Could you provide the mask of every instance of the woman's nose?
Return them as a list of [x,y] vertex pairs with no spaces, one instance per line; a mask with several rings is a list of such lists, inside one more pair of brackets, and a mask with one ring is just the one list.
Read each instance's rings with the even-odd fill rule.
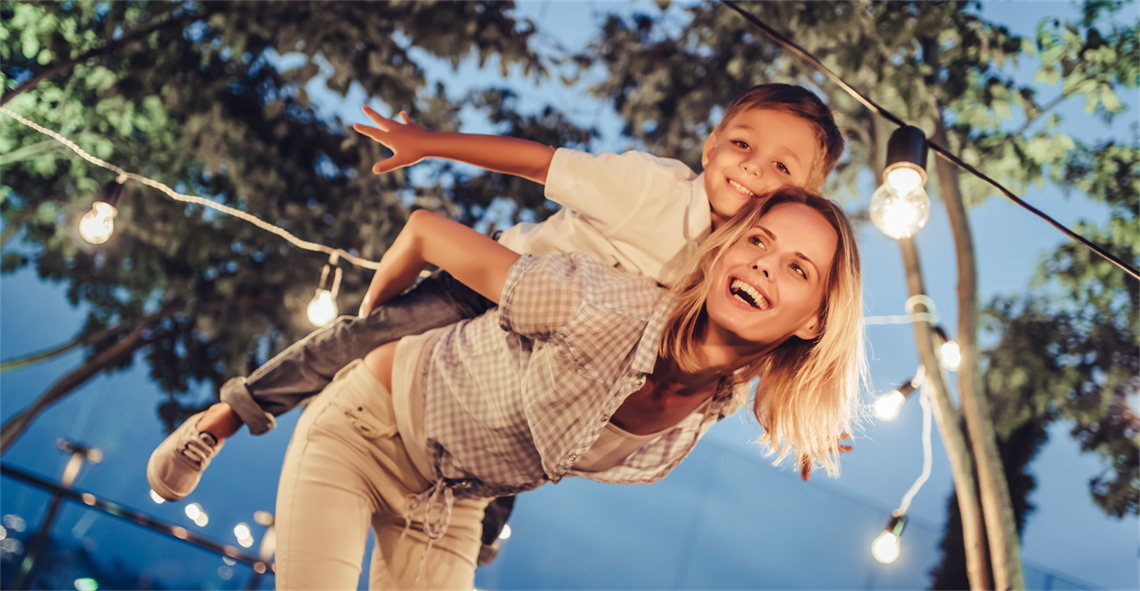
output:
[[754,271],[758,271],[762,273],[765,278],[770,278],[770,269],[763,258],[761,258],[754,261],[751,266]]

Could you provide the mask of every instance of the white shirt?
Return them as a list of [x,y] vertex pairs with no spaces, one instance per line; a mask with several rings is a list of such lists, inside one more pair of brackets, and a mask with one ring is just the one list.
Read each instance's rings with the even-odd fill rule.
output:
[[595,155],[560,147],[552,158],[545,188],[545,197],[562,205],[562,209],[543,222],[519,224],[501,234],[500,243],[517,252],[527,254],[582,252],[605,264],[633,273],[650,277],[667,286],[677,278],[681,269],[711,232],[711,214],[703,179],[679,161],[633,151],[618,155],[610,153]]

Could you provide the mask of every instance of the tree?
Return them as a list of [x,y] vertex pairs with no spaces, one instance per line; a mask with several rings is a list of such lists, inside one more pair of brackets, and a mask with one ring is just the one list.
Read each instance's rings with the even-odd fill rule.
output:
[[[1127,167],[1136,146],[1115,146],[1117,155],[1084,145],[1057,130],[1058,118],[1050,109],[1070,97],[1085,97],[1087,110],[1109,117],[1122,110],[1115,89],[1137,86],[1136,28],[1094,28],[1098,12],[1110,3],[1087,3],[1086,22],[1075,26],[1047,19],[1035,45],[979,17],[970,3],[863,3],[783,2],[747,6],[777,30],[792,31],[795,41],[871,99],[912,124],[973,166],[1017,191],[1047,181],[1099,198],[1099,192],[1122,175],[1134,178],[1135,166]],[[684,19],[674,16],[677,11],[610,18],[593,48],[608,67],[610,77],[593,89],[598,96],[608,99],[628,122],[625,133],[658,154],[678,158],[695,167],[699,163],[700,139],[709,132],[719,105],[754,84],[771,81],[795,81],[819,88],[835,111],[839,125],[849,133],[849,157],[831,184],[850,190],[860,169],[878,170],[889,126],[808,66],[785,55],[754,33],[738,15],[715,4],[686,7]],[[1006,556],[995,564],[995,585],[1021,587],[1014,512],[999,509],[1010,504],[996,450],[983,453],[995,436],[985,431],[992,420],[999,437],[1012,437],[1024,424],[1008,424],[1002,414],[1016,394],[1001,387],[997,376],[1012,367],[991,364],[984,378],[976,371],[975,334],[979,328],[972,254],[964,206],[975,206],[996,193],[988,184],[940,165],[936,171],[941,195],[956,220],[960,275],[959,340],[964,343],[964,370],[959,373],[963,401],[975,400],[980,431],[971,430],[972,449],[982,468],[996,469],[995,480],[983,488],[990,538]],[[1063,83],[1059,96],[1047,102],[1039,101],[1034,88],[1020,86],[999,68],[1008,61],[1037,53],[1043,60],[1039,80]],[[1107,449],[1131,448],[1136,440],[1124,426],[1100,429],[1086,437]],[[1099,284],[1121,314],[1135,313],[1134,299],[1121,296],[1136,285],[1121,277]],[[1118,409],[1087,404],[1088,424],[1128,425]],[[1085,251],[1074,248],[1061,258],[1076,269],[1101,269],[1109,277],[1108,263],[1088,259]],[[1135,248],[1114,239],[1109,245],[1126,260],[1135,260]],[[1042,359],[1050,355],[1023,341],[1021,355]],[[1123,213],[1112,222],[1122,230],[1135,218]],[[1026,121],[1014,130],[1009,122],[1015,112]],[[1113,318],[1103,315],[1088,319],[1092,327]],[[1114,363],[1105,357],[1091,375]],[[1135,192],[1134,179],[1120,186]],[[1104,498],[1121,494],[1105,487]],[[1031,458],[1035,445],[1017,458]],[[1135,489],[1134,480],[1126,479],[1123,487]],[[1130,365],[1121,362],[1119,372],[1126,374]],[[1011,505],[1023,505],[1023,496]]]
[[[517,135],[570,145],[587,141],[591,132],[573,127],[556,113],[518,114],[508,93],[492,89],[452,102],[443,86],[427,87],[420,59],[444,59],[454,65],[469,57],[538,76],[545,72],[541,59],[527,46],[533,27],[510,16],[511,4],[494,2],[292,3],[116,3],[74,2],[33,4],[6,2],[0,7],[6,26],[0,52],[6,107],[65,135],[92,154],[186,192],[206,196],[276,224],[301,237],[378,261],[412,207],[430,207],[469,221],[495,194],[524,204],[514,215],[543,203],[540,188],[494,175],[460,175],[444,164],[409,204],[405,173],[374,177],[369,168],[385,152],[310,105],[305,87],[316,79],[343,96],[354,83],[394,111],[406,109],[420,122],[435,129],[455,129],[458,109],[471,104]],[[0,209],[5,222],[4,245],[17,236],[21,245],[4,254],[5,273],[33,263],[42,278],[67,283],[72,304],[86,303],[91,311],[76,340],[102,336],[90,344],[85,376],[130,366],[134,350],[143,349],[155,380],[171,395],[159,410],[171,427],[196,409],[184,408],[177,396],[192,381],[207,380],[218,386],[231,376],[242,375],[312,329],[302,315],[325,259],[292,246],[239,220],[176,202],[130,182],[125,187],[113,239],[95,248],[79,241],[72,222],[88,208],[98,187],[115,175],[77,157],[57,144],[3,116],[0,131],[4,170]],[[365,273],[345,272],[341,302],[355,305],[368,281]],[[35,416],[34,411],[3,427],[5,449]],[[129,347],[120,346],[137,326],[142,330]],[[295,68],[282,61],[288,53],[301,57]],[[34,88],[19,85],[48,72]]]

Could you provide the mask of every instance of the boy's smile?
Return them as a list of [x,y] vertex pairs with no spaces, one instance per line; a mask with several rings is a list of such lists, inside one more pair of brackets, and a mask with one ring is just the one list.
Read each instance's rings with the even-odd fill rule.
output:
[[702,156],[706,192],[709,200],[714,227],[736,213],[742,205],[751,199],[787,184],[806,188],[821,153],[816,129],[804,118],[782,111],[763,109],[753,109],[739,113],[708,137]]

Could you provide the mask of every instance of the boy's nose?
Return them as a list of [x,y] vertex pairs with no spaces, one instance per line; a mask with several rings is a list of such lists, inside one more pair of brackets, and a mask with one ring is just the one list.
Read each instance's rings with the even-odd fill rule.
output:
[[762,167],[755,162],[749,159],[745,159],[741,164],[742,170],[754,176],[760,176],[761,171]]

